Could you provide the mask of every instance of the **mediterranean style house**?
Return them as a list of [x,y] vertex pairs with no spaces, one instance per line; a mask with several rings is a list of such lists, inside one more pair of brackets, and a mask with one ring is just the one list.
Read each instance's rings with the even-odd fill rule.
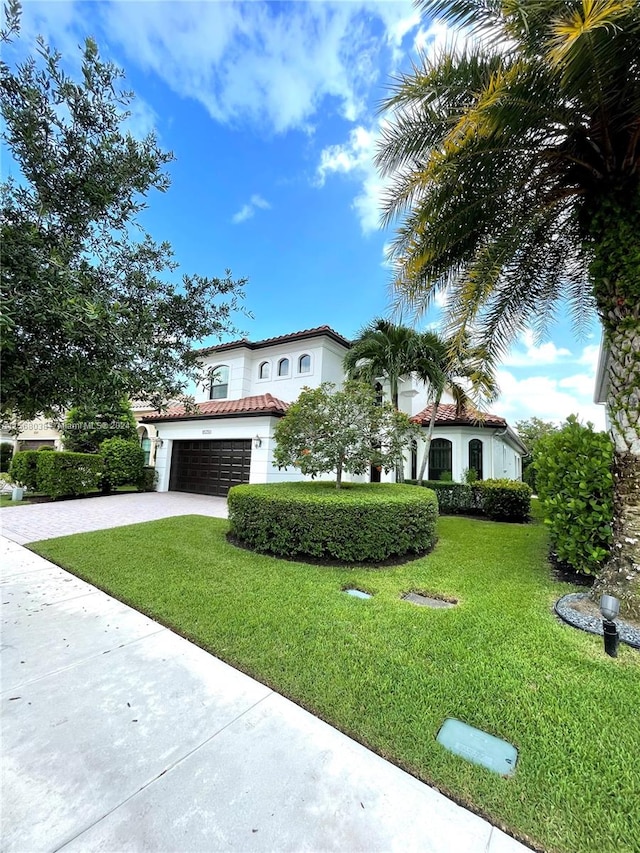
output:
[[[339,386],[344,382],[343,358],[352,343],[328,326],[324,326],[254,342],[245,339],[200,350],[204,364],[212,370],[213,379],[207,387],[199,389],[194,412],[177,405],[141,418],[141,426],[153,427],[159,491],[172,490],[225,496],[231,486],[242,482],[260,483],[305,479],[296,469],[279,470],[273,463],[274,427],[304,387],[316,387],[327,381]],[[427,468],[428,478],[462,481],[465,469],[474,468],[481,479],[498,478],[520,479],[525,447],[503,418],[484,413],[481,421],[466,413],[458,414],[449,396],[438,408]],[[412,376],[399,385],[399,407],[423,427],[426,435],[431,415],[426,387]],[[405,477],[415,479],[426,445],[420,440],[406,453]],[[394,475],[372,471],[370,476],[350,478],[356,481],[392,480]]]

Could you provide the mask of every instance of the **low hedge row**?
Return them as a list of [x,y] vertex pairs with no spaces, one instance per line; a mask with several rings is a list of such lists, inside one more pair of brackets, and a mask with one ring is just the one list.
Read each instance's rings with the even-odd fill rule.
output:
[[230,532],[240,542],[256,550],[284,557],[308,557],[353,562],[378,562],[411,554],[423,553],[434,546],[436,539],[437,504],[435,495],[427,490],[416,490],[408,486],[388,484],[345,484],[338,490],[332,482],[295,482],[261,485],[242,485],[231,488],[228,497]]
[[104,454],[93,454],[59,451],[43,453],[35,450],[18,452],[12,458],[9,474],[12,481],[21,484],[31,491],[40,492],[53,499],[84,494],[95,490],[100,486],[106,491],[113,487],[131,482],[135,484],[139,491],[154,491],[156,479],[155,469],[143,466],[144,453],[137,444],[124,442],[120,439],[113,439],[114,445],[105,442]]
[[37,489],[54,499],[59,497],[81,495],[96,489],[101,478],[103,469],[103,457],[93,454],[66,452],[51,452],[49,453],[37,453]]
[[[465,514],[485,516],[493,520],[516,522],[525,522],[529,520],[532,490],[526,483],[505,479],[489,479],[469,484],[435,481],[425,481],[423,485],[436,493],[440,513],[446,514]],[[409,479],[408,484],[417,485],[417,481]]]

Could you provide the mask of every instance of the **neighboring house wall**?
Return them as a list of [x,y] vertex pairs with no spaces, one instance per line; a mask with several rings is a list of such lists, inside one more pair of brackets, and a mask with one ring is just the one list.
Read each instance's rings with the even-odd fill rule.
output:
[[30,421],[20,421],[18,425],[20,431],[16,437],[13,425],[3,424],[0,433],[0,441],[13,443],[15,449],[31,450],[43,446],[51,446],[62,450],[62,440],[59,431],[55,429],[51,419],[41,416]]

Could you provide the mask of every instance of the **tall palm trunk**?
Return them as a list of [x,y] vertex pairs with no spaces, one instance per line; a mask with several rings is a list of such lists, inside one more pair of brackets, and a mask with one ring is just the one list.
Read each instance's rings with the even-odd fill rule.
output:
[[426,444],[420,468],[418,479],[418,485],[422,486],[430,450],[430,445],[432,440],[438,408],[440,404],[441,397],[440,393],[434,401],[428,432],[426,440]]
[[610,556],[593,587],[593,597],[597,600],[602,593],[613,594],[621,600],[621,613],[640,618],[640,319],[633,326],[627,324],[609,336],[609,390],[607,403],[611,422],[611,435],[614,442],[614,514],[613,541]]
[[622,203],[614,198],[603,203],[592,223],[595,240],[595,259],[590,271],[594,280],[599,282],[594,290],[609,349],[608,389],[607,404],[612,439],[614,443],[614,511],[613,540],[610,556],[592,589],[595,599],[604,591],[621,599],[621,613],[640,617],[640,202],[636,196],[634,201]]

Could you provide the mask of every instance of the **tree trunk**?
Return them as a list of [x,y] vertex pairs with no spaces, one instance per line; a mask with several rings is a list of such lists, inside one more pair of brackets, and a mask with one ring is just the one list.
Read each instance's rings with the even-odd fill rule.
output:
[[424,476],[428,459],[430,449],[430,445],[432,440],[434,429],[438,406],[439,406],[441,397],[440,396],[434,401],[432,413],[426,441],[426,445],[421,464],[418,479],[418,485],[423,485]]
[[608,335],[609,357],[608,379],[609,383],[607,404],[611,427],[611,436],[614,443],[614,507],[613,540],[610,556],[593,587],[592,596],[597,601],[602,593],[614,595],[621,600],[621,615],[640,617],[640,318],[630,323],[628,313],[623,323]]
[[623,194],[600,197],[591,212],[588,229],[593,250],[593,258],[589,271],[609,353],[607,407],[614,450],[613,476],[614,494],[613,542],[609,558],[599,575],[591,594],[596,601],[603,592],[614,595],[621,600],[621,615],[640,617],[640,195]]
[[[399,411],[399,377],[392,375],[389,376],[391,402],[396,411]],[[404,458],[400,458],[396,463],[395,468],[395,483],[404,483]]]
[[336,472],[336,489],[340,489],[341,487],[343,467],[343,460],[341,459],[338,464]]

